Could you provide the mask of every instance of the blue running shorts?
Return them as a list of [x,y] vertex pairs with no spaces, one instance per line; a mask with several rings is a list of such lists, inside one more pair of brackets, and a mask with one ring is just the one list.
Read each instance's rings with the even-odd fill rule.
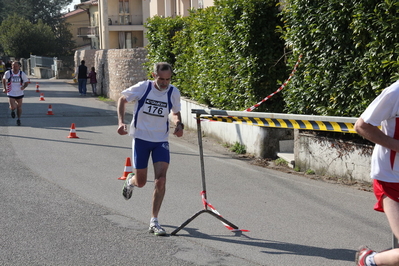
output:
[[163,162],[170,163],[170,159],[169,144],[168,142],[151,142],[136,138],[133,138],[132,143],[132,152],[133,158],[132,162],[135,169],[144,169],[148,167],[148,163],[150,155],[151,155],[153,163],[159,162]]

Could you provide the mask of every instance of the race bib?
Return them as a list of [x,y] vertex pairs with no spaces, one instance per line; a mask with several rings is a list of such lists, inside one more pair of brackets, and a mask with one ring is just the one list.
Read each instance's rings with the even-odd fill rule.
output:
[[21,81],[21,77],[19,76],[12,76],[11,81],[13,83],[20,83]]
[[161,117],[166,117],[164,116],[168,114],[167,106],[167,103],[165,102],[149,99],[147,98],[145,101],[143,111],[143,113],[154,116]]

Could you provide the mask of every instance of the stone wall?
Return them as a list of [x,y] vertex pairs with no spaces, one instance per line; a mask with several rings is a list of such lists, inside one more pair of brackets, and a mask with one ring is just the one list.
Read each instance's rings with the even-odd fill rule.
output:
[[147,70],[144,65],[146,61],[147,51],[145,48],[135,48],[133,49],[120,49],[98,50],[84,50],[75,52],[75,69],[79,65],[81,60],[85,60],[87,66],[89,70],[94,66],[97,73],[97,91],[98,93],[116,101],[120,96],[121,91],[139,82],[147,79]]
[[348,141],[345,141],[323,137],[317,137],[311,134],[305,133],[301,133],[297,130],[295,130],[295,145],[294,149],[295,157],[295,166],[299,168],[301,171],[305,171],[309,169],[313,170],[316,174],[330,177],[339,178],[351,182],[355,180],[370,181],[370,175],[371,157],[373,146],[353,143]]

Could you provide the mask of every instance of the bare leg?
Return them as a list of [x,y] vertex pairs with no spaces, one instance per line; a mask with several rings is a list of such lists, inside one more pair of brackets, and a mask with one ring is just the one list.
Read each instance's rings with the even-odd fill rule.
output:
[[16,99],[15,101],[17,104],[17,115],[18,119],[21,117],[22,113],[22,98],[20,99]]
[[154,162],[155,182],[155,186],[153,196],[153,198],[152,217],[158,217],[159,212],[163,201],[166,189],[166,175],[169,164],[165,162],[156,162],[155,164]]
[[[388,197],[384,197],[383,201],[384,211],[387,217],[392,231],[396,237],[399,237],[399,203],[393,200]],[[378,266],[391,265],[395,266],[399,266],[399,249],[394,249],[387,251],[376,254],[374,258],[375,262]]]
[[17,109],[17,103],[15,99],[13,98],[9,98],[9,106],[10,110],[13,110]]
[[135,169],[135,174],[131,180],[131,182],[134,186],[139,187],[144,187],[147,181],[147,168],[143,168],[145,169]]

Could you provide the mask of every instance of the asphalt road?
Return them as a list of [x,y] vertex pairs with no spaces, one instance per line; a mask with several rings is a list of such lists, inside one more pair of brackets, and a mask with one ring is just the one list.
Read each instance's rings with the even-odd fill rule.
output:
[[[32,80],[24,99],[22,126],[16,126],[16,121],[10,117],[6,95],[0,95],[0,195],[1,203],[0,265],[284,265],[353,265],[356,248],[364,243],[379,251],[391,247],[391,233],[384,214],[373,211],[374,197],[372,193],[291,174],[261,168],[210,150],[204,149],[206,185],[208,200],[226,220],[247,231],[231,232],[216,218],[206,213],[200,215],[174,236],[170,233],[197,212],[203,209],[200,193],[202,189],[199,154],[196,142],[170,136],[171,162],[168,174],[167,191],[159,219],[169,234],[164,238],[147,234],[150,215],[153,182],[151,169],[147,186],[134,191],[132,199],[126,202],[121,195],[122,181],[118,179],[123,173],[126,158],[131,156],[131,137],[116,134],[117,124],[115,104],[100,101],[96,98],[79,96],[76,87],[61,80]],[[76,139],[68,138],[72,122],[76,127]],[[37,81],[46,101],[39,101],[39,93],[34,90]],[[54,115],[47,115],[50,104]]]

